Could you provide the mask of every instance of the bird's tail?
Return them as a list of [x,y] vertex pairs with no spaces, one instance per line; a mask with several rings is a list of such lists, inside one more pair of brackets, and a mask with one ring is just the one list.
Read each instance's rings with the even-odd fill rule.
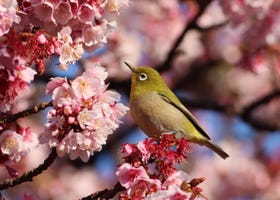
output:
[[205,140],[201,143],[200,144],[205,146],[209,148],[219,155],[221,157],[224,159],[225,159],[230,156],[224,151],[223,151],[221,147],[215,144],[210,140]]

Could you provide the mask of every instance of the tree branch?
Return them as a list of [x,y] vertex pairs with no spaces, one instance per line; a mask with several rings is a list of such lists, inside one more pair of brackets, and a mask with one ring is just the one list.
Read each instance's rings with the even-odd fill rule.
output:
[[240,115],[240,118],[249,123],[254,127],[257,129],[263,130],[274,131],[278,130],[280,128],[279,125],[275,125],[267,123],[266,123],[262,120],[257,120],[252,118],[252,114],[257,108],[266,104],[272,101],[273,99],[278,98],[280,97],[280,90],[276,90],[253,102],[245,107],[244,108]]
[[32,181],[34,177],[40,174],[44,171],[48,169],[49,166],[53,163],[57,156],[56,149],[54,148],[52,148],[52,150],[50,154],[48,156],[43,163],[36,168],[31,170],[31,171],[25,173],[21,176],[17,178],[13,179],[8,179],[0,185],[0,190],[3,190],[17,185],[25,182]]
[[94,193],[88,196],[81,199],[82,200],[99,200],[97,199],[107,200],[112,198],[119,192],[125,189],[119,182],[114,186],[114,188],[110,190],[109,189],[105,189],[101,191],[97,192]]
[[250,115],[251,115],[254,110],[259,107],[263,105],[268,103],[274,99],[278,97],[280,97],[280,90],[275,90],[277,91],[274,91],[255,101],[250,104],[244,108],[242,114],[240,115],[244,118],[246,118]]
[[164,62],[158,67],[159,71],[163,71],[169,68],[173,60],[176,55],[177,50],[180,44],[183,40],[186,33],[191,29],[197,28],[197,21],[199,17],[203,14],[207,7],[211,2],[211,0],[200,0],[196,1],[198,2],[200,9],[198,9],[198,13],[197,14],[191,21],[187,21],[185,27],[174,43],[167,56]]
[[39,111],[43,110],[48,107],[52,106],[52,101],[45,103],[38,104],[40,105],[35,105],[34,107],[23,111],[18,113],[9,115],[3,118],[2,121],[3,119],[2,123],[9,123],[15,121],[20,118],[22,118],[28,116],[32,114],[38,113]]
[[212,25],[208,27],[198,27],[197,25],[196,30],[198,30],[204,32],[213,30],[223,27],[231,21],[227,20],[223,22],[218,24]]
[[205,100],[195,100],[189,99],[185,97],[179,99],[183,102],[182,103],[190,107],[198,108],[203,109],[212,110],[220,112],[238,116],[239,117],[244,121],[246,122],[256,129],[260,130],[271,131],[275,131],[280,129],[279,125],[275,124],[271,124],[265,121],[261,120],[254,119],[252,115],[255,110],[259,107],[264,105],[270,102],[274,99],[280,97],[280,90],[276,90],[265,96],[251,103],[243,108],[242,111],[236,110],[233,105],[223,105],[213,101]]

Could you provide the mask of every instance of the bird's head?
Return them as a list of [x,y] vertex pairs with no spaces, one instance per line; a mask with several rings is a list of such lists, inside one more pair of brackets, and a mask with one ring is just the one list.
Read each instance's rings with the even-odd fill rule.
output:
[[134,67],[129,64],[126,61],[125,64],[129,67],[132,72],[131,82],[131,95],[140,95],[147,92],[155,91],[159,91],[163,90],[167,87],[164,81],[159,73],[154,69],[150,67],[144,66]]

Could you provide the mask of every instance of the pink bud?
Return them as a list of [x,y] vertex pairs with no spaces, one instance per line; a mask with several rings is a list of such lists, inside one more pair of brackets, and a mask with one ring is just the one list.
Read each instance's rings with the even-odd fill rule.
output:
[[73,111],[71,107],[71,106],[68,105],[64,107],[64,113],[65,115],[69,115],[73,113]]
[[67,119],[68,124],[73,124],[75,121],[75,117],[68,117],[68,121]]
[[55,109],[51,109],[49,112],[52,116],[56,115],[56,110]]
[[43,44],[47,42],[47,40],[44,34],[39,34],[37,37],[37,39],[39,43],[39,44]]

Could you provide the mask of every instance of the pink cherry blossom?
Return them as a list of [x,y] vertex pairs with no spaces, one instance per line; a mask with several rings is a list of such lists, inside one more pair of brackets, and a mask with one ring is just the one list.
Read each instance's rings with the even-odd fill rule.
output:
[[52,78],[50,82],[49,81],[46,87],[46,94],[51,94],[54,90],[56,88],[61,86],[65,83],[67,83],[67,80],[65,78],[59,77],[54,77],[56,78]]
[[0,80],[1,82],[0,89],[0,109],[2,112],[6,112],[10,110],[12,105],[15,103],[19,94],[23,92],[27,89],[28,89],[28,84],[33,80],[34,76],[37,73],[32,69],[27,67],[21,66],[11,70],[5,67],[0,65],[0,72],[1,76]]
[[58,155],[62,156],[68,153],[71,159],[75,159],[79,156],[85,163],[95,151],[100,151],[106,142],[108,135],[113,133],[114,130],[118,128],[121,122],[120,119],[124,116],[128,109],[127,107],[120,103],[120,95],[114,91],[106,90],[105,78],[107,77],[107,72],[97,63],[92,69],[86,71],[71,82],[68,82],[67,79],[57,78],[51,80],[48,84],[46,89],[47,93],[52,95],[53,103],[53,108],[48,113],[48,121],[46,125],[46,130],[42,142],[47,142],[52,147],[56,147]]
[[[154,199],[159,200],[164,199],[168,200],[169,199],[193,199],[199,197],[201,193],[201,189],[196,186],[205,179],[199,179],[200,181],[196,181],[190,180],[190,176],[186,172],[176,169],[175,165],[179,163],[186,156],[182,156],[190,149],[187,141],[183,139],[176,139],[174,135],[164,134],[159,141],[155,141],[152,139],[146,139],[136,144],[125,144],[122,148],[123,157],[125,161],[117,170],[116,174],[121,185],[127,189],[120,195],[120,199]],[[195,184],[191,182],[196,182]]]
[[133,198],[140,197],[144,197],[146,193],[149,193],[158,190],[161,186],[161,182],[157,179],[151,179],[148,175],[146,171],[143,167],[144,166],[137,167],[133,167],[131,164],[125,163],[119,167],[116,173],[116,174],[119,178],[120,184],[129,190],[127,192],[129,196]]
[[183,191],[179,186],[175,185],[171,185],[167,190],[160,190],[160,191],[149,194],[145,199],[146,200],[185,200],[190,199],[191,195]]
[[130,0],[109,0],[108,4],[109,10],[115,12],[119,13],[119,11],[121,7],[128,7],[129,1]]
[[63,25],[67,24],[69,20],[73,17],[71,9],[71,6],[69,2],[61,2],[56,8],[53,12],[53,18],[54,22],[59,24]]
[[58,33],[58,41],[61,42],[60,54],[59,61],[60,61],[59,65],[61,69],[65,70],[68,68],[68,64],[70,63],[74,63],[79,59],[81,58],[84,51],[82,47],[82,44],[73,42],[73,41],[70,35],[72,31],[71,27],[67,26],[66,26],[59,32]]
[[142,156],[142,160],[144,163],[148,163],[148,161],[150,158],[151,154],[150,150],[146,144],[145,145],[146,140],[142,141],[140,141],[137,145],[138,150],[141,152]]
[[81,99],[85,99],[85,100],[90,98],[93,96],[98,95],[98,93],[102,92],[104,85],[104,79],[101,79],[101,80],[91,75],[90,71],[86,71],[84,75],[76,78],[71,84],[75,93],[75,95]]
[[75,93],[74,95],[74,90],[72,88],[68,83],[64,83],[61,87],[57,87],[57,88],[53,90],[52,95],[53,93],[52,97],[54,106],[62,107],[66,105],[74,106],[78,103],[77,100]]
[[21,153],[24,149],[24,145],[23,143],[22,136],[14,131],[10,130],[5,130],[1,135],[0,137],[1,151],[2,154],[7,155],[11,158],[9,159],[17,162],[19,161],[21,157]]
[[176,185],[180,187],[183,181],[190,181],[190,177],[186,172],[182,171],[177,171],[175,172],[168,177],[163,184],[163,188],[167,188],[172,185]]
[[[59,51],[60,58],[59,59],[60,62],[59,67],[64,70],[68,69],[68,64],[74,63],[79,59],[80,59],[84,51],[93,51],[107,42],[107,36],[115,26],[115,21],[109,21],[105,18],[107,13],[119,13],[120,9],[128,6],[128,0],[100,1],[76,1],[71,0],[61,1],[53,1],[49,0],[43,1],[26,1],[20,0],[18,3],[21,10],[19,16],[24,23],[18,25],[19,31],[29,24],[43,29],[50,34],[58,37],[58,39],[62,44]],[[71,30],[68,34],[67,37],[72,39],[67,42],[63,39],[61,41],[61,35],[68,33],[61,33],[65,27]],[[3,31],[7,32],[7,28],[3,25]],[[5,24],[8,28],[11,22]]]
[[0,3],[0,36],[1,36],[7,33],[14,22],[17,23],[21,22],[20,21],[20,17],[16,15],[17,4],[17,1],[15,0],[2,0]]
[[6,130],[1,133],[0,138],[1,156],[8,156],[8,158],[5,163],[5,164],[9,164],[12,162],[17,162],[31,150],[37,146],[38,144],[38,140],[36,136],[31,132],[29,128],[23,128],[17,133],[16,131],[10,130]]
[[134,167],[130,164],[129,163],[125,163],[119,167],[116,173],[116,174],[119,178],[120,184],[127,188],[129,188],[137,182],[138,180],[143,179],[148,179],[149,177],[145,170],[142,166],[138,167]]

